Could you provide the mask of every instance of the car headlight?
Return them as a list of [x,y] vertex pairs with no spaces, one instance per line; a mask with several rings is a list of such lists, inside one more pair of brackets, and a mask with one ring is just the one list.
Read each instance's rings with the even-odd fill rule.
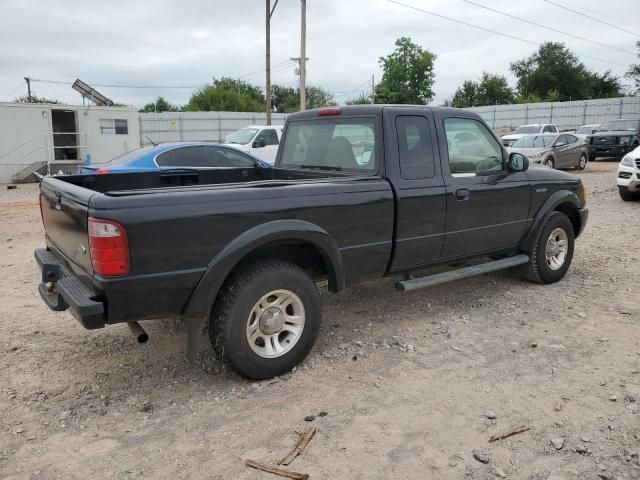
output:
[[622,136],[620,137],[619,138],[619,144],[622,145],[629,145],[631,141],[632,136]]
[[629,167],[634,167],[634,161],[630,155],[625,155],[620,163],[620,165],[626,166]]

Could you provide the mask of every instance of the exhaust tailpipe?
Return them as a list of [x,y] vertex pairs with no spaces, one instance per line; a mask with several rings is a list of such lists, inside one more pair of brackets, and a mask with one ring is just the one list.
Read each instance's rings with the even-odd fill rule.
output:
[[136,338],[137,342],[141,344],[147,342],[149,338],[148,334],[146,332],[143,328],[139,323],[135,321],[127,322],[127,324],[131,331]]

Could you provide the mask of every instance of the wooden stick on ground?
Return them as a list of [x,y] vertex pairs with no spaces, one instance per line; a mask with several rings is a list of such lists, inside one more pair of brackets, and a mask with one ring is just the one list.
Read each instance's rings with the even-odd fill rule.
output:
[[277,475],[295,480],[307,480],[309,477],[309,475],[285,470],[270,466],[266,465],[247,459],[245,462],[246,465],[250,467]]
[[316,427],[314,426],[306,432],[300,435],[299,441],[295,448],[285,457],[278,462],[279,465],[288,465],[299,455],[304,451],[309,444],[312,438],[316,432]]
[[497,434],[493,436],[489,439],[489,443],[492,443],[499,440],[504,439],[513,435],[514,435],[525,432],[531,429],[529,428],[531,427],[521,426],[506,432]]

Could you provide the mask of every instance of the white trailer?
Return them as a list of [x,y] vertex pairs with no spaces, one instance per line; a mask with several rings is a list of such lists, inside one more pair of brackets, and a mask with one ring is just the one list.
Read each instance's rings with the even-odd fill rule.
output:
[[18,182],[28,180],[35,171],[55,173],[59,171],[72,172],[89,157],[93,163],[103,161],[140,147],[139,115],[137,109],[125,107],[79,106],[48,104],[0,103],[0,183]]

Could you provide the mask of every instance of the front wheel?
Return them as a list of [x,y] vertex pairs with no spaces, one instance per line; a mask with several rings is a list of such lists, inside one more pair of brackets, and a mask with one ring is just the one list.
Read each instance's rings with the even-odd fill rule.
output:
[[544,163],[545,165],[553,169],[555,168],[555,163],[553,157],[550,157],[546,159]]
[[587,155],[584,153],[582,153],[579,158],[577,166],[578,171],[579,170],[583,170],[586,168],[587,162]]
[[563,213],[555,211],[548,215],[543,226],[540,231],[528,263],[524,267],[524,275],[527,280],[537,283],[546,284],[557,282],[564,277],[571,263],[574,250],[575,236],[572,224],[568,217]]
[[256,263],[236,274],[228,281],[215,304],[210,320],[210,336],[213,347],[222,353],[234,369],[244,376],[256,380],[270,378],[289,371],[307,356],[314,344],[319,331],[321,316],[321,302],[317,288],[309,276],[298,266],[279,260],[269,260]]

